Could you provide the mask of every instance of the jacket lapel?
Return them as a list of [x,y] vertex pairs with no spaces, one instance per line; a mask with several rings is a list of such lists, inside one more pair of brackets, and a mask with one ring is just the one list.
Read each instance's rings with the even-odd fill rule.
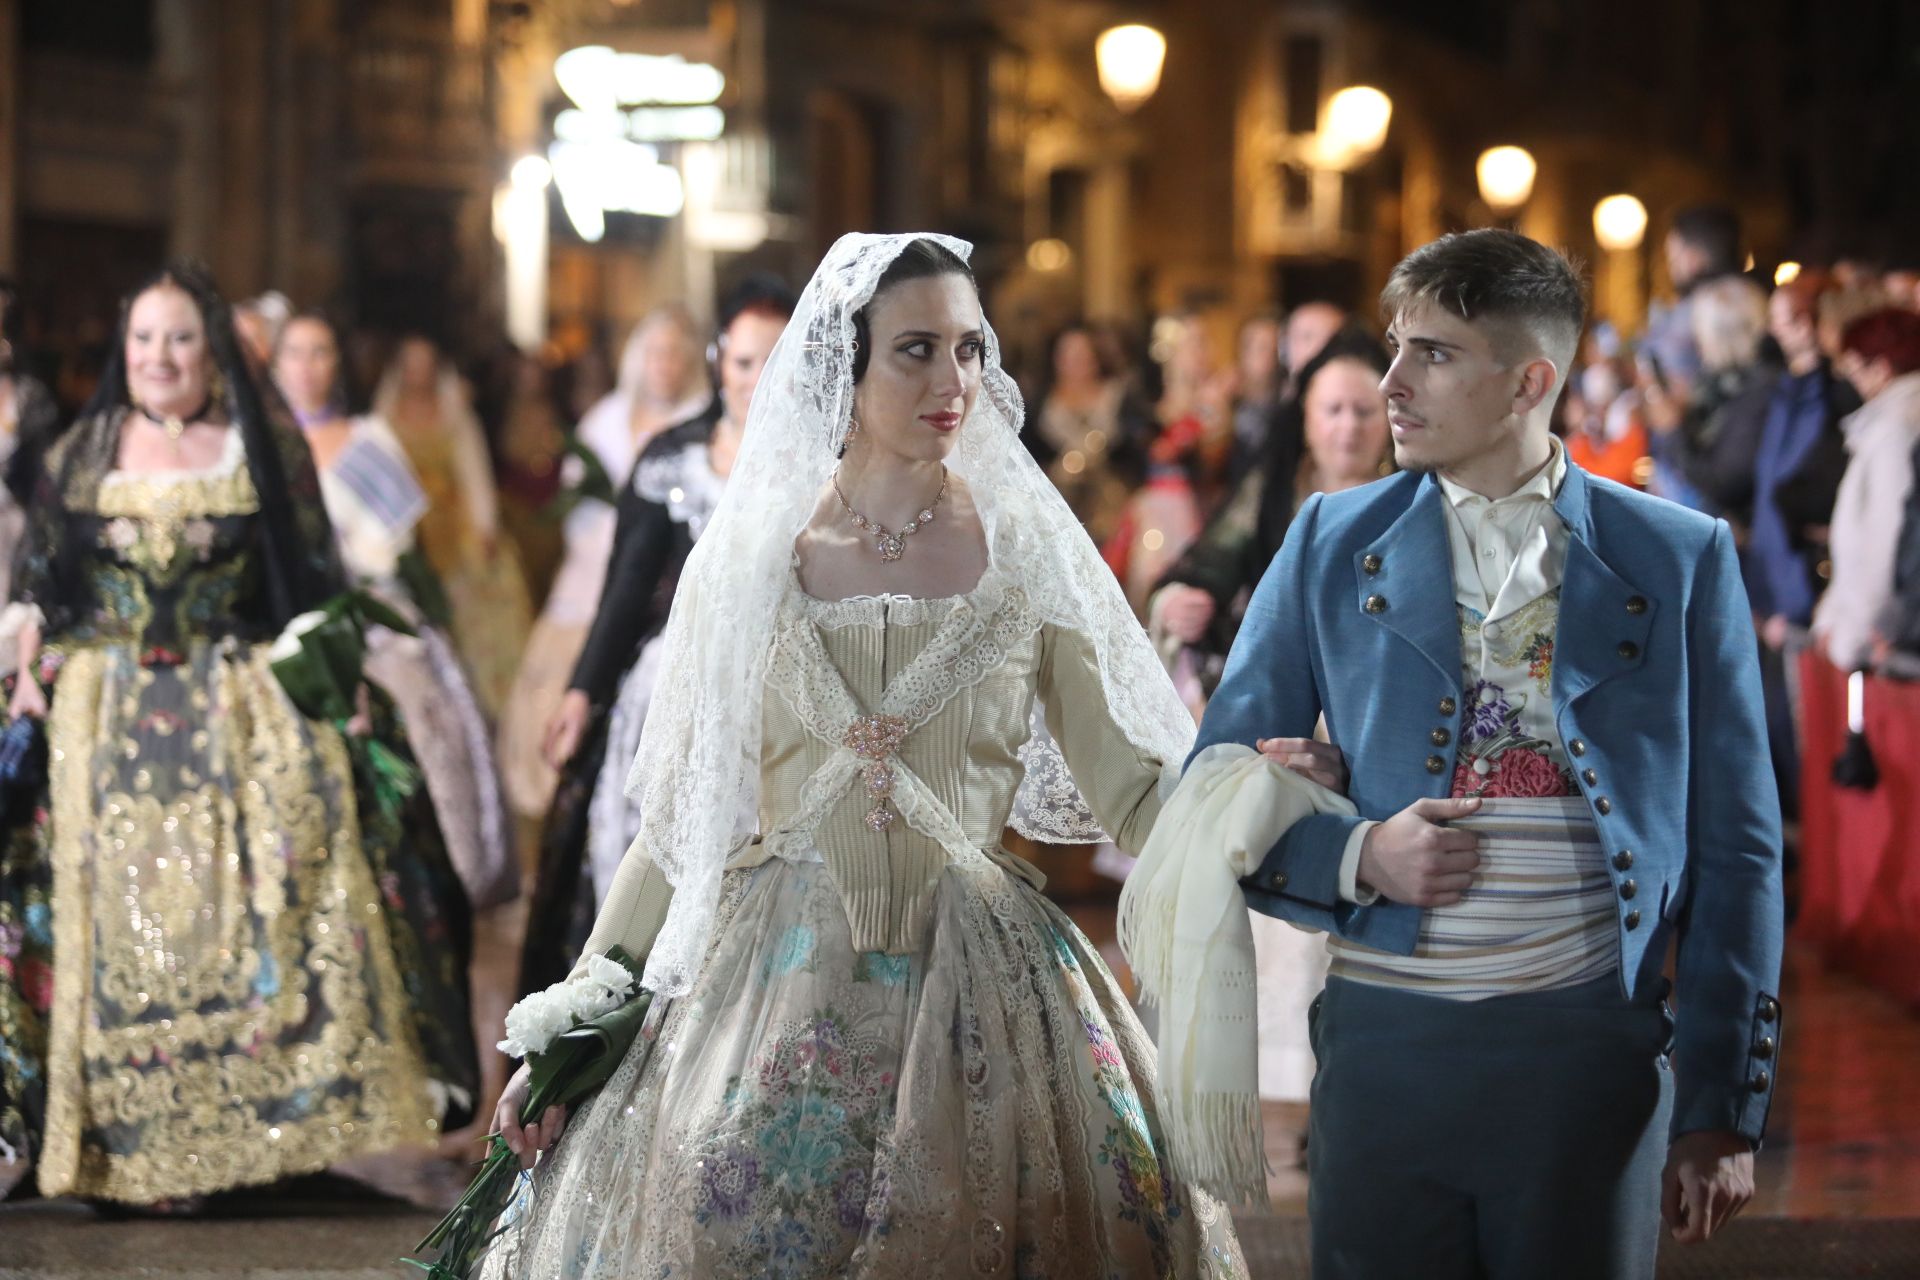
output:
[[1462,663],[1449,537],[1445,522],[1444,495],[1431,475],[1421,481],[1413,502],[1397,521],[1378,538],[1355,554],[1353,564],[1356,592],[1353,605],[1365,620],[1388,630],[1416,648],[1453,687],[1460,682]]
[[1636,669],[1647,660],[1647,644],[1660,603],[1612,568],[1596,550],[1589,503],[1590,484],[1583,470],[1570,466],[1554,505],[1571,532],[1562,584],[1552,683],[1555,711],[1563,711],[1576,699],[1608,679]]

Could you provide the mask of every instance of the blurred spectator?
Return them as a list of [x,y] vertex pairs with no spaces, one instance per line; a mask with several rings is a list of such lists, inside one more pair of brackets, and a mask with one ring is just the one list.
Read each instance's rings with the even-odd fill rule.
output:
[[1569,459],[1586,471],[1628,486],[1643,487],[1646,481],[1648,437],[1640,416],[1640,401],[1631,384],[1628,366],[1622,357],[1619,336],[1611,326],[1603,322],[1594,326],[1585,343],[1586,364],[1571,382],[1563,410]]
[[[13,561],[25,527],[23,505],[31,496],[42,456],[58,429],[59,413],[48,388],[21,368],[18,360],[23,324],[17,288],[11,280],[0,276],[0,467],[6,471],[6,488],[0,491],[0,605],[11,599],[10,584]],[[11,636],[14,629],[8,616],[0,615],[0,635]],[[8,660],[0,660],[0,667],[8,667]]]
[[1242,323],[1237,338],[1237,371],[1231,413],[1233,435],[1225,477],[1229,490],[1259,459],[1285,390],[1281,366],[1282,325],[1274,315],[1262,313],[1251,316]]
[[1102,549],[1136,610],[1144,613],[1147,594],[1160,576],[1198,534],[1217,491],[1231,437],[1229,410],[1233,374],[1220,365],[1204,319],[1191,315],[1174,320],[1164,368],[1165,389],[1157,410],[1161,428],[1148,449],[1146,485],[1125,506],[1119,523]]
[[1668,273],[1678,298],[1669,308],[1655,311],[1649,320],[1644,345],[1673,389],[1684,393],[1701,370],[1692,312],[1694,292],[1711,281],[1738,274],[1742,268],[1741,229],[1737,214],[1724,206],[1702,205],[1682,209],[1673,217],[1664,245]]
[[[1884,618],[1883,638],[1887,647],[1909,657],[1920,658],[1920,483],[1910,484],[1895,561],[1893,599]],[[1920,477],[1920,445],[1909,458],[1915,476]]]
[[500,537],[498,492],[484,436],[463,383],[430,338],[413,334],[401,342],[376,391],[372,412],[397,436],[427,495],[428,509],[415,531],[420,551],[441,581],[451,608],[453,638],[484,710],[497,717],[505,702],[530,624],[531,607],[519,567]]
[[1731,517],[1746,526],[1742,557],[1743,575],[1762,639],[1761,671],[1771,753],[1784,813],[1797,814],[1798,756],[1786,652],[1792,630],[1810,625],[1828,553],[1826,532],[1847,459],[1841,420],[1861,405],[1851,385],[1833,373],[1818,341],[1819,302],[1831,282],[1810,271],[1775,292],[1769,300],[1769,329],[1786,365],[1762,397],[1743,400],[1742,418],[1729,426],[1727,436],[1743,439],[1751,453],[1750,484],[1720,495]]
[[1295,307],[1288,317],[1284,339],[1284,357],[1287,374],[1289,396],[1296,394],[1301,380],[1300,375],[1333,337],[1347,325],[1350,314],[1343,308],[1328,301],[1311,301]]
[[548,370],[537,356],[517,351],[512,354],[498,438],[497,472],[501,525],[516,547],[532,600],[544,600],[565,550],[560,522],[552,508],[560,492],[561,459],[567,444],[566,426],[557,410]]
[[561,564],[530,635],[501,716],[500,753],[508,796],[518,814],[536,820],[546,815],[558,777],[542,748],[547,726],[560,703],[593,621],[613,548],[617,495],[626,488],[639,453],[659,434],[702,413],[713,397],[713,383],[702,357],[706,341],[684,308],[673,304],[654,309],[635,326],[621,354],[617,386],[580,421],[571,455],[563,462],[564,548]]
[[1296,510],[1313,493],[1339,491],[1369,482],[1391,470],[1391,439],[1379,383],[1389,364],[1379,342],[1365,334],[1349,331],[1338,334],[1301,371],[1302,395],[1288,404],[1270,439],[1262,465],[1248,474],[1198,539],[1167,572],[1150,605],[1150,627],[1162,650],[1188,648],[1202,692],[1209,692],[1217,680],[1248,598],[1279,547]]
[[1816,608],[1814,630],[1831,663],[1845,671],[1863,668],[1872,660],[1876,636],[1893,601],[1896,549],[1914,476],[1913,454],[1920,439],[1920,314],[1888,307],[1853,321],[1843,332],[1836,368],[1853,383],[1865,403],[1845,424],[1850,460],[1836,499],[1831,530],[1831,584]]
[[1152,431],[1152,417],[1131,395],[1117,368],[1109,363],[1091,328],[1076,322],[1060,330],[1050,345],[1050,380],[1031,405],[1025,435],[1028,446],[1097,544],[1111,537],[1130,494],[1144,473],[1145,448]]
[[1753,449],[1752,485],[1736,512],[1748,527],[1743,563],[1749,596],[1771,648],[1780,649],[1789,627],[1807,627],[1824,583],[1819,571],[1828,554],[1825,533],[1847,462],[1846,436],[1840,423],[1862,405],[1853,385],[1834,372],[1818,341],[1817,319],[1820,301],[1829,284],[1819,276],[1805,275],[1775,291],[1769,302],[1769,327],[1786,363],[1763,402]]
[[1648,351],[1640,389],[1654,462],[1650,491],[1698,510],[1719,514],[1726,495],[1750,489],[1753,439],[1728,430],[1730,422],[1750,421],[1777,371],[1763,351],[1767,330],[1767,301],[1763,289],[1745,277],[1727,275],[1697,287],[1688,301],[1699,371],[1685,388],[1671,379],[1657,352]]
[[1890,304],[1914,311],[1920,311],[1920,258],[1908,257],[1897,257],[1890,263],[1881,278],[1881,287],[1888,297]]

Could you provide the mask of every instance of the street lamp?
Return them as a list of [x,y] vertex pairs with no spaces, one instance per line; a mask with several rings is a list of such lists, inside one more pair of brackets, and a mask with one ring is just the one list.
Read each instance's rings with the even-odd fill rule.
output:
[[1102,88],[1123,112],[1132,112],[1153,95],[1159,84],[1166,51],[1166,39],[1157,29],[1141,24],[1126,24],[1109,29],[1098,37],[1095,50],[1099,80]]
[[1480,195],[1487,205],[1497,210],[1511,210],[1525,204],[1531,196],[1537,171],[1536,161],[1528,151],[1518,146],[1504,145],[1491,148],[1482,153],[1477,162],[1476,173]]
[[1648,222],[1647,210],[1640,200],[1629,194],[1615,194],[1603,198],[1594,206],[1593,223],[1597,240],[1601,248],[1611,252],[1629,252],[1640,248]]
[[1351,162],[1378,150],[1384,142],[1392,115],[1392,103],[1388,95],[1373,86],[1357,85],[1344,88],[1335,93],[1327,103],[1323,133],[1330,156],[1340,163]]

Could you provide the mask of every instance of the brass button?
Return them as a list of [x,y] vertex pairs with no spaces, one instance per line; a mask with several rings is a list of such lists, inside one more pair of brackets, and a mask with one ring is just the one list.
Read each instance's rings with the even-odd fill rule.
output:
[[1762,1094],[1766,1092],[1771,1082],[1769,1074],[1765,1069],[1757,1072],[1750,1082],[1750,1089],[1755,1094]]
[[1624,900],[1632,900],[1637,894],[1637,882],[1630,878],[1622,881],[1619,886],[1619,895]]
[[1643,614],[1647,611],[1648,603],[1645,598],[1637,595],[1628,599],[1626,603],[1626,609],[1629,614],[1638,616]]
[[1639,656],[1640,650],[1638,645],[1630,641],[1622,641],[1618,647],[1617,652],[1623,660],[1632,661]]
[[1760,1003],[1758,1012],[1762,1022],[1771,1023],[1777,1019],[1779,1012],[1779,1007],[1776,1001],[1770,998],[1763,998]]
[[1382,567],[1383,562],[1380,556],[1376,554],[1368,554],[1363,558],[1362,565],[1363,571],[1369,575],[1377,574]]
[[1457,711],[1457,704],[1455,699],[1451,697],[1444,697],[1439,704],[1439,713],[1444,716],[1454,716]]
[[1445,770],[1446,762],[1440,755],[1431,755],[1426,759],[1425,766],[1429,774],[1440,774]]
[[1636,929],[1641,920],[1641,913],[1637,908],[1627,912],[1623,921],[1625,928],[1630,931]]
[[1634,856],[1631,851],[1621,850],[1614,855],[1612,862],[1614,868],[1621,871],[1626,871],[1634,865]]
[[1576,757],[1585,755],[1587,750],[1587,744],[1581,739],[1575,738],[1569,742],[1568,746],[1571,753]]
[[1597,812],[1603,816],[1610,814],[1612,807],[1610,801],[1607,797],[1602,796],[1595,800],[1594,805]]
[[1385,612],[1388,607],[1388,602],[1384,597],[1377,595],[1371,595],[1366,600],[1364,606],[1365,611],[1371,614],[1377,615]]
[[1763,1037],[1756,1045],[1753,1052],[1755,1057],[1762,1060],[1768,1060],[1773,1056],[1775,1049],[1775,1042],[1773,1037]]
[[1435,728],[1430,735],[1430,740],[1433,745],[1441,747],[1447,746],[1451,740],[1451,735],[1449,731],[1443,728]]
[[1582,778],[1587,785],[1591,786],[1597,784],[1597,772],[1590,767],[1582,772]]
[[1274,892],[1282,892],[1288,884],[1288,876],[1283,872],[1276,872],[1268,878],[1268,887]]

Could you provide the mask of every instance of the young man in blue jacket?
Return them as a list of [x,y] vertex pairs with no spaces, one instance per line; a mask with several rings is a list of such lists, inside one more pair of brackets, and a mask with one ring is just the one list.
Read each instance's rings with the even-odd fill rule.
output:
[[[1329,933],[1332,973],[1313,1015],[1310,1210],[1317,1277],[1651,1277],[1662,1215],[1679,1240],[1704,1240],[1744,1204],[1778,1069],[1783,915],[1778,798],[1768,760],[1755,637],[1727,524],[1582,473],[1548,429],[1585,320],[1581,281],[1564,256],[1513,232],[1483,229],[1429,243],[1397,265],[1382,298],[1393,362],[1383,382],[1400,475],[1308,501],[1254,596],[1196,747],[1309,737],[1323,714],[1359,815],[1316,814],[1291,828],[1243,885],[1254,909]],[[1678,937],[1678,1015],[1668,1012],[1663,962]]]

